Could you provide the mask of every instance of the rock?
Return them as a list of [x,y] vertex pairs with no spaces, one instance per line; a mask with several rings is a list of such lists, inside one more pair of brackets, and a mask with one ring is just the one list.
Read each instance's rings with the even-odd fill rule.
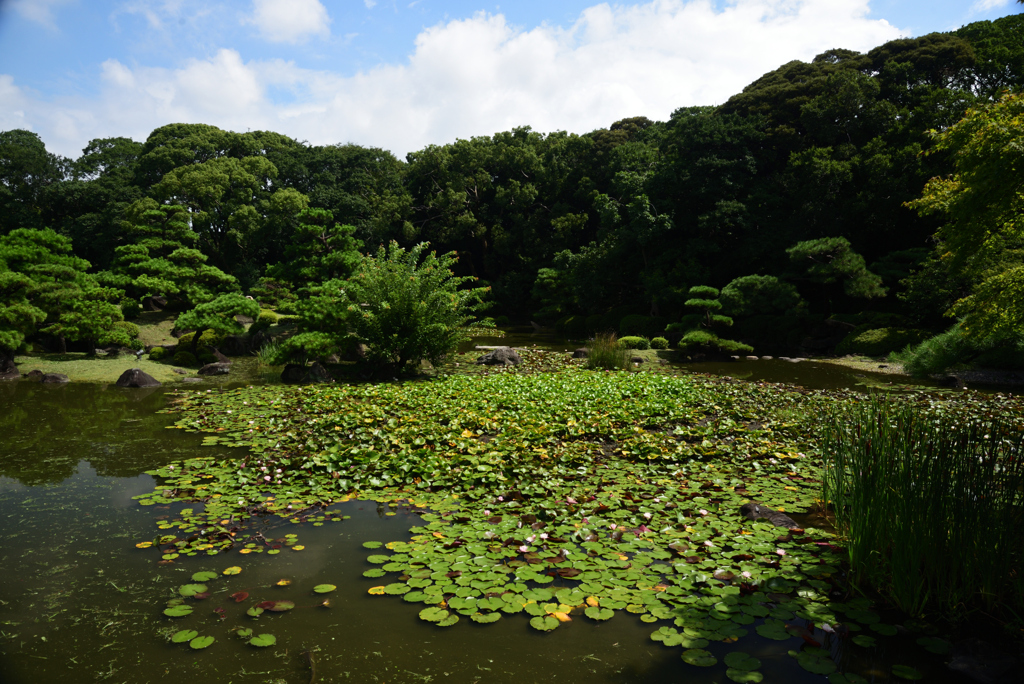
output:
[[148,311],[159,311],[165,308],[167,304],[166,298],[161,296],[151,296],[143,299],[142,304],[143,308]]
[[188,371],[184,369],[176,367],[175,367],[171,369],[174,373],[182,375],[187,375]]
[[315,361],[308,370],[305,380],[309,382],[324,383],[329,383],[334,382],[334,379],[324,366],[319,361]]
[[21,375],[14,363],[13,359],[5,355],[0,356],[0,380],[8,380],[19,379]]
[[335,353],[321,359],[320,361],[325,365],[330,364],[332,365],[340,363],[341,361],[339,354]]
[[42,371],[37,369],[32,369],[34,370],[28,372],[24,374],[24,377],[38,380],[43,375]]
[[217,348],[213,348],[212,353],[217,360],[216,362],[230,365],[232,363],[231,359],[226,356],[220,352]]
[[257,351],[267,344],[270,338],[261,330],[259,330],[249,336],[248,343],[248,348],[252,351]]
[[977,638],[971,638],[953,645],[952,658],[946,667],[952,670],[957,671],[982,684],[1009,684],[1017,680],[1019,664],[1014,657],[998,650],[989,644]]
[[46,373],[41,375],[40,382],[47,384],[64,384],[69,382],[68,376],[64,374],[54,373]]
[[774,525],[779,527],[794,528],[800,527],[796,522],[782,512],[777,511],[757,502],[753,501],[741,506],[740,511],[741,515],[750,520],[766,519]]
[[234,320],[240,324],[246,326],[251,325],[255,320],[251,317],[239,314],[239,315],[234,316]]
[[217,362],[204,365],[198,371],[198,375],[224,375],[230,373],[230,362],[228,363]]
[[477,364],[494,365],[519,365],[523,362],[521,358],[511,347],[498,347],[492,351],[479,357],[476,362]]
[[281,377],[282,382],[293,383],[303,382],[306,376],[306,369],[304,365],[294,364],[287,364],[283,369]]
[[631,362],[635,364],[642,364],[646,361],[641,357],[637,356],[633,356],[635,357],[631,357],[630,362]]
[[119,387],[128,387],[133,388],[154,387],[161,386],[160,382],[140,369],[134,368],[124,371],[115,383]]
[[759,360],[759,356],[749,355],[744,358],[747,360],[755,360],[753,361]]
[[572,355],[572,358],[588,358],[590,349],[583,347],[575,350]]
[[773,360],[774,357],[772,356],[763,356],[762,355],[761,360]]

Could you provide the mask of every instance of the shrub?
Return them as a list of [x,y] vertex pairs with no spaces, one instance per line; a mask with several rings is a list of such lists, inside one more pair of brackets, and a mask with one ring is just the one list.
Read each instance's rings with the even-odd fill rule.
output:
[[198,362],[203,365],[214,363],[218,361],[217,357],[211,353],[207,352],[202,352],[198,358]]
[[677,346],[681,351],[694,352],[738,354],[748,354],[754,351],[752,347],[740,342],[720,338],[712,332],[702,329],[697,329],[689,332],[684,335]]
[[628,349],[645,350],[650,349],[650,341],[646,338],[635,336],[626,336],[618,339],[618,344],[624,349]]
[[256,356],[259,366],[266,367],[280,365],[281,347],[280,343],[276,341],[270,341],[265,344],[256,352]]
[[658,350],[665,350],[669,348],[669,343],[667,339],[663,337],[654,337],[650,342],[650,348]]
[[[197,349],[202,350],[222,345],[227,336],[227,333],[220,333],[207,329],[202,334],[197,345]],[[195,333],[190,332],[181,336],[178,340],[179,345],[191,347]]]
[[151,349],[148,356],[150,360],[154,361],[158,361],[165,358],[168,354],[168,350],[164,347],[157,346]]
[[585,364],[586,368],[611,370],[628,368],[630,356],[629,350],[621,346],[615,334],[598,334],[589,346],[589,351]]
[[140,330],[136,324],[126,321],[118,321],[113,324],[114,328],[122,331],[130,338],[134,341],[138,340]]
[[748,275],[734,279],[721,290],[719,298],[724,306],[725,311],[734,316],[743,316],[796,313],[806,306],[794,286],[781,281],[775,276]]
[[121,311],[125,320],[135,320],[142,312],[142,306],[137,300],[131,299],[125,299],[120,302]]
[[884,356],[903,349],[909,345],[919,344],[932,335],[927,331],[912,329],[890,328],[879,328],[860,331],[854,331],[840,342],[835,349],[836,354],[842,355],[849,354],[862,354],[868,356]]
[[824,458],[822,499],[834,509],[837,530],[846,538],[854,584],[868,584],[890,597],[898,608],[915,617],[930,604],[949,615],[979,607],[989,610],[1006,600],[1019,605],[1024,596],[1024,574],[1019,573],[1024,551],[1024,447],[1020,430],[988,421],[964,421],[958,416],[929,415],[912,406],[878,398],[860,403],[848,411],[825,416],[821,452]]
[[194,367],[198,365],[196,357],[188,351],[179,351],[174,354],[173,361],[175,365],[187,367]]
[[268,310],[261,310],[257,319],[258,322],[265,323],[268,327],[277,324],[279,320],[279,316],[275,312]]

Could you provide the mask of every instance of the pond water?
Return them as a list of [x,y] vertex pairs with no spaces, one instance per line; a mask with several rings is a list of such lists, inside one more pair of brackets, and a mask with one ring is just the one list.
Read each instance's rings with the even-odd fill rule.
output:
[[[26,382],[0,383],[0,559],[5,575],[0,585],[0,680],[6,684],[58,682],[381,682],[724,682],[725,665],[698,669],[682,662],[679,648],[667,648],[649,639],[653,626],[624,611],[605,623],[578,619],[547,635],[531,629],[525,617],[516,615],[489,626],[463,621],[451,628],[439,628],[416,618],[419,608],[394,597],[371,597],[366,591],[377,582],[361,575],[370,568],[363,542],[405,540],[421,519],[407,508],[392,508],[365,501],[351,501],[330,507],[349,518],[338,522],[294,524],[274,516],[260,521],[267,539],[299,531],[304,550],[287,549],[278,555],[229,553],[180,559],[162,565],[155,550],[135,548],[138,541],[155,538],[158,519],[175,514],[182,506],[141,506],[132,497],[152,491],[156,481],[143,472],[196,455],[225,456],[233,452],[225,447],[201,447],[202,436],[168,428],[175,416],[158,413],[166,405],[168,389],[124,390],[109,386],[78,384],[52,386]],[[929,674],[928,681],[952,681],[935,659],[907,639],[882,640],[871,650],[853,649],[819,631],[814,634],[844,665],[877,681],[886,679],[892,654]],[[742,640],[743,650],[762,660],[765,681],[825,682],[825,678],[802,670],[786,651],[800,648],[801,640],[771,641],[752,632]],[[164,617],[166,603],[199,570],[219,574],[209,585],[211,596],[186,618]],[[254,599],[294,601],[296,609],[249,618],[230,594],[246,591]],[[189,628],[217,639],[209,649],[198,651],[168,641],[169,634]],[[239,626],[277,636],[276,646],[256,650],[233,633]],[[324,582],[338,586],[326,608],[311,588]],[[721,659],[730,647],[714,642],[707,648]],[[524,344],[512,334],[494,344]],[[220,574],[231,565],[242,568],[239,575]]]

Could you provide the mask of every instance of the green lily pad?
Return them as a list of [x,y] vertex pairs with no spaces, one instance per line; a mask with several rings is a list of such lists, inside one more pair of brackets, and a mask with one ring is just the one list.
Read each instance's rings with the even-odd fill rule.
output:
[[836,665],[826,653],[814,651],[805,651],[798,653],[794,651],[789,651],[790,655],[796,657],[798,664],[804,669],[814,674],[827,675],[837,671]]
[[192,613],[193,609],[191,606],[183,605],[177,605],[166,609],[163,611],[164,615],[171,617],[183,617]]
[[420,611],[419,615],[420,619],[431,622],[437,623],[449,617],[449,611],[438,607],[429,607]]
[[471,616],[471,619],[475,622],[482,624],[487,624],[495,622],[501,618],[501,614],[498,612],[493,612],[491,613],[477,613]]
[[193,574],[191,578],[194,582],[201,583],[212,581],[218,577],[218,573],[209,571],[202,571]]
[[949,653],[951,646],[949,642],[939,638],[926,636],[918,638],[915,642],[930,652],[939,655],[945,655]]
[[260,635],[253,637],[249,640],[249,644],[253,646],[263,648],[273,646],[276,644],[276,637],[271,634],[260,634]]
[[923,678],[923,674],[918,670],[912,667],[900,664],[892,665],[892,671],[893,675],[902,679],[911,680],[919,680]]
[[751,671],[758,669],[761,665],[761,661],[753,657],[746,653],[739,651],[733,651],[726,655],[724,660],[727,667],[739,670]]
[[246,614],[252,617],[257,617],[261,615],[264,611],[264,609],[256,606],[249,608],[246,612]]
[[531,619],[530,622],[531,627],[540,631],[551,631],[558,627],[560,623],[557,618],[546,615],[544,616],[538,616]]
[[314,587],[313,590],[316,593],[321,594],[333,592],[337,589],[336,585],[328,584],[321,584]]
[[761,672],[730,668],[726,672],[726,677],[732,681],[741,684],[759,684],[764,678]]
[[586,616],[592,619],[600,621],[608,620],[614,616],[614,612],[612,609],[595,606],[590,606],[584,611]]
[[216,639],[212,636],[200,636],[191,640],[189,643],[190,648],[197,650],[201,650],[206,648],[212,644]]
[[191,597],[201,593],[206,593],[208,590],[207,586],[203,584],[186,584],[179,587],[179,595],[186,597]]
[[866,635],[859,635],[852,638],[851,641],[855,644],[862,647],[867,648],[875,646],[876,642],[876,638]]
[[892,625],[878,622],[880,623],[874,623],[869,625],[872,630],[884,636],[893,636],[898,633],[898,629]]
[[682,653],[682,657],[683,661],[691,665],[702,667],[710,667],[716,665],[718,660],[708,651],[701,649],[688,649]]
[[198,636],[198,632],[194,630],[181,630],[173,635],[170,640],[174,643],[183,643],[188,642]]
[[769,639],[781,641],[787,640],[792,636],[785,628],[785,624],[779,620],[770,619],[766,619],[764,623],[755,628],[757,633],[762,636]]

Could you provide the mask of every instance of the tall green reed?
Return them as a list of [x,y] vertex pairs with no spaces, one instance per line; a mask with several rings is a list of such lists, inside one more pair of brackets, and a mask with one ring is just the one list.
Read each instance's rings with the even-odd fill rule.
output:
[[835,411],[825,417],[823,440],[823,499],[834,511],[837,530],[846,537],[854,583],[871,585],[909,615],[919,615],[930,606],[954,616],[978,607],[990,610],[1002,602],[1024,606],[1024,434],[996,421],[962,423],[930,417],[911,406],[875,396],[846,411]]
[[632,351],[619,346],[617,336],[613,333],[596,335],[594,340],[589,346],[589,350],[585,365],[591,369],[623,369],[629,366]]

